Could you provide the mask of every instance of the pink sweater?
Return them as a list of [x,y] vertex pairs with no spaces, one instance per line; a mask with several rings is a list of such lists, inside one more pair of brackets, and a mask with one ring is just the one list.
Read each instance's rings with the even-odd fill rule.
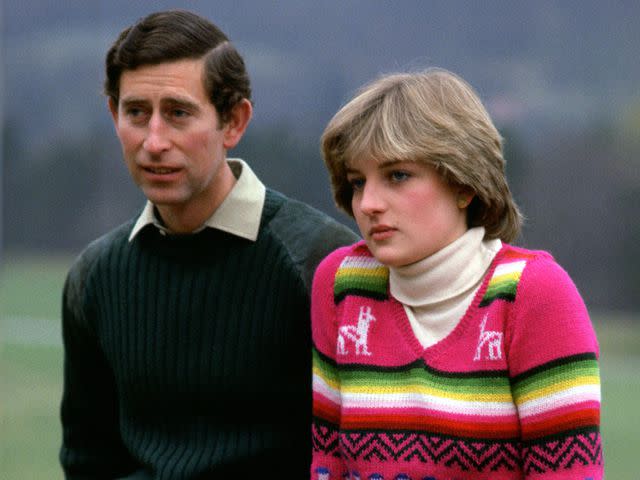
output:
[[604,476],[600,432],[600,394],[597,341],[584,304],[570,277],[547,252],[531,251],[506,245],[497,254],[473,302],[454,330],[437,344],[424,349],[415,336],[401,304],[388,294],[388,269],[374,259],[363,242],[334,251],[319,265],[314,279],[312,303],[313,353],[313,459],[310,477],[315,480],[372,479],[380,480],[549,479],[599,480]]

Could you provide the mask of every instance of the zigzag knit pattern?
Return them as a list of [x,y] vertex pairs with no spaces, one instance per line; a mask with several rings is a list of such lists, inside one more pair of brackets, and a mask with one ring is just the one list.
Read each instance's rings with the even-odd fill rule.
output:
[[[448,338],[425,350],[420,347],[400,306],[388,293],[388,270],[371,256],[362,244],[333,253],[318,269],[314,285],[313,318],[313,479],[329,480],[346,478],[387,479],[485,479],[500,480],[534,478],[594,480],[602,478],[602,450],[599,430],[600,400],[597,345],[586,311],[572,283],[548,254],[505,246],[497,256],[467,314]],[[546,319],[527,317],[529,299],[557,296],[559,292],[570,297],[568,305],[556,307],[555,314],[572,313],[570,321],[553,324],[553,315]],[[567,345],[557,345],[542,352],[523,350],[546,339],[550,331],[559,335]],[[540,277],[554,283],[540,286]],[[535,319],[541,328],[531,327]]]

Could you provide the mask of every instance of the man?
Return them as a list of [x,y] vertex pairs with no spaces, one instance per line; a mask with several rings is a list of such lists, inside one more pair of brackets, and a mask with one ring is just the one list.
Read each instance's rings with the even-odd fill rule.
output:
[[357,240],[352,231],[312,208],[265,187],[244,161],[226,159],[226,152],[239,143],[252,116],[250,83],[241,57],[218,27],[190,12],[171,11],[152,14],[122,32],[107,54],[105,91],[129,172],[149,201],[139,216],[92,243],[78,258],[68,274],[63,296],[64,388],[61,410],[63,437],[60,459],[67,478],[153,478],[157,479],[256,478],[258,474],[293,479],[309,476],[311,388],[310,372],[309,291],[313,272],[319,260],[336,247]]

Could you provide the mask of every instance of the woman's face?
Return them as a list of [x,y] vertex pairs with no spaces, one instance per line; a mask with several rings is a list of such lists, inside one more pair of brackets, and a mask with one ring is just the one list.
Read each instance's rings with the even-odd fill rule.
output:
[[394,267],[411,264],[433,254],[466,233],[466,209],[458,206],[459,195],[465,195],[462,191],[450,187],[431,166],[419,162],[401,161],[387,161],[379,162],[372,158],[359,158],[347,164],[347,178],[353,188],[352,207],[354,216],[362,235],[373,255],[383,264]]

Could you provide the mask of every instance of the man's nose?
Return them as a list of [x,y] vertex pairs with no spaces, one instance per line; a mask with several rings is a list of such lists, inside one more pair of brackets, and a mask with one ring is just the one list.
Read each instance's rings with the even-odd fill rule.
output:
[[171,145],[168,134],[169,134],[167,127],[160,115],[153,115],[148,124],[146,137],[143,144],[143,148],[151,154],[158,154],[169,149]]

